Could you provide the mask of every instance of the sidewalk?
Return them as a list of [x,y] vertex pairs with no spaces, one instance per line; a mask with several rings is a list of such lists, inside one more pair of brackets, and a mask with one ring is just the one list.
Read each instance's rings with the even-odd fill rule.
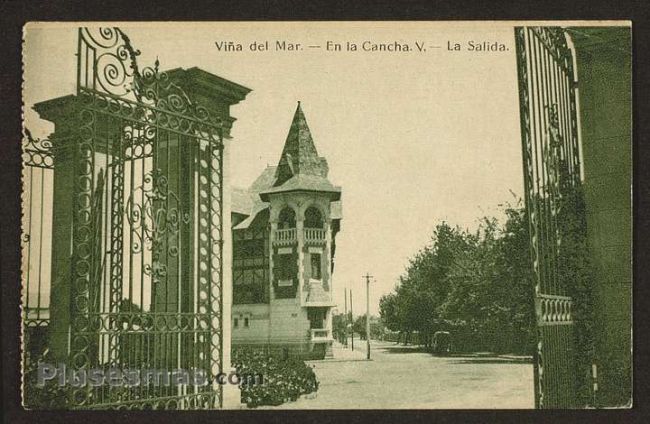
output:
[[533,357],[529,355],[502,354],[498,354],[490,352],[475,352],[473,353],[453,353],[447,356],[453,358],[473,358],[482,359],[501,360],[510,362],[533,363]]
[[355,349],[353,352],[349,343],[347,348],[342,344],[335,340],[334,339],[332,347],[333,358],[319,360],[317,361],[308,361],[311,362],[331,362],[354,361],[366,361],[366,340],[357,342],[355,339]]
[[259,409],[439,409],[526,409],[534,407],[534,373],[532,364],[489,357],[483,353],[470,357],[438,357],[415,348],[397,346],[391,342],[371,341],[371,361],[365,360],[365,343],[355,341],[355,352],[334,341],[333,349],[334,359],[315,361],[310,363],[320,383],[318,391],[303,396],[294,402],[288,402],[278,406],[266,406]]

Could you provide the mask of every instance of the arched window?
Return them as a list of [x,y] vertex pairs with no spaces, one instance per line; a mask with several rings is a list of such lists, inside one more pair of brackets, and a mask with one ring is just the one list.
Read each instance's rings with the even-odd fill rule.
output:
[[315,207],[311,206],[305,212],[305,228],[323,228],[323,220],[321,212]]
[[293,209],[289,207],[285,207],[285,208],[281,210],[280,215],[279,213],[278,229],[282,229],[295,228],[296,226],[296,218],[295,213]]

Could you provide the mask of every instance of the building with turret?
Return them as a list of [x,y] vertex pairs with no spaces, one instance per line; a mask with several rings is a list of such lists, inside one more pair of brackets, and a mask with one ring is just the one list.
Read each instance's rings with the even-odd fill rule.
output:
[[332,275],[334,268],[335,238],[340,228],[341,214],[341,188],[334,185],[328,179],[328,164],[324,157],[319,156],[299,101],[277,166],[268,166],[247,190],[233,190],[232,197],[233,268],[232,341],[234,347],[259,347],[303,357],[321,358],[331,354],[332,331],[333,285]]

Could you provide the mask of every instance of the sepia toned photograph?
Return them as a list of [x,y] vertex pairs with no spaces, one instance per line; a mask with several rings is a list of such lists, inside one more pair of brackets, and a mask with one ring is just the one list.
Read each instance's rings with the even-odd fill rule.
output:
[[23,29],[23,97],[21,271],[22,405],[27,410],[599,409],[632,407],[632,24],[628,21],[451,21],[293,22],[28,22]]

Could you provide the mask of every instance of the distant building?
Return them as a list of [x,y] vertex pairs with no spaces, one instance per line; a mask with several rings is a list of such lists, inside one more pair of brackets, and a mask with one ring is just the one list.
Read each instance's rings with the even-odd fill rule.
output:
[[233,274],[232,341],[234,348],[244,346],[265,347],[305,357],[322,357],[331,353],[333,295],[332,273],[334,268],[335,238],[340,228],[341,212],[341,189],[328,180],[328,165],[326,159],[319,156],[299,102],[279,162],[276,167],[267,167],[248,190],[234,190],[232,196]]

